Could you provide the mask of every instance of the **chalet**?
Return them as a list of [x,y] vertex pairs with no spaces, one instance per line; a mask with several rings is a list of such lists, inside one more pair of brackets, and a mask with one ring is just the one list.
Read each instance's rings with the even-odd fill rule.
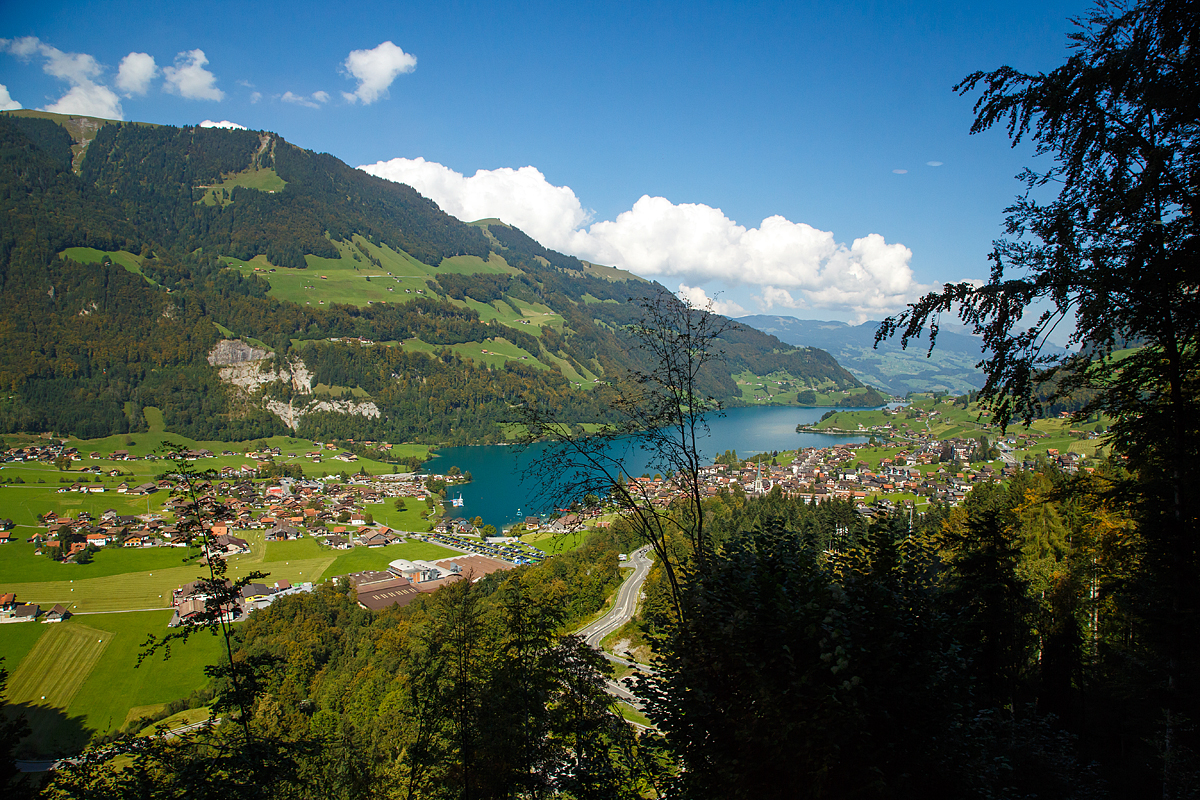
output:
[[292,525],[276,525],[266,531],[265,536],[266,540],[270,541],[287,540],[297,539],[303,537],[301,531]]
[[42,623],[54,623],[63,621],[69,617],[70,613],[64,605],[57,604],[46,613]]
[[155,546],[160,542],[147,530],[141,530],[126,534],[122,542],[122,547],[144,547]]
[[381,547],[398,542],[400,539],[389,531],[372,531],[366,535],[360,534],[357,541],[363,546],[369,547]]
[[226,555],[242,553],[250,553],[250,548],[249,543],[245,540],[228,534],[224,534],[214,538],[213,543],[214,549],[220,553]]

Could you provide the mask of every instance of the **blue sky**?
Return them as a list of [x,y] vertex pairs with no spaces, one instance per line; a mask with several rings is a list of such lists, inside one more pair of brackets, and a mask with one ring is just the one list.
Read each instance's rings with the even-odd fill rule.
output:
[[968,72],[1008,64],[1026,71],[1050,70],[1065,60],[1068,18],[1086,11],[1086,3],[1030,3],[455,3],[186,3],[92,2],[7,4],[1,26],[0,81],[14,106],[116,113],[128,119],[180,125],[223,120],[280,133],[291,142],[411,183],[459,217],[498,216],[519,225],[551,247],[654,277],[695,297],[717,297],[720,310],[853,320],[879,317],[940,282],[987,276],[986,255],[1019,184],[1012,177],[1032,160],[1029,148],[1010,149],[1002,131],[969,136],[973,101],[950,90]]

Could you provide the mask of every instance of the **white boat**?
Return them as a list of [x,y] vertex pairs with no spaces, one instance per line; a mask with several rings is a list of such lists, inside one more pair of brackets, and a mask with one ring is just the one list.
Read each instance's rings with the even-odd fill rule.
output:
[[451,503],[453,507],[462,507],[464,504],[464,502],[460,492],[458,497],[452,499]]

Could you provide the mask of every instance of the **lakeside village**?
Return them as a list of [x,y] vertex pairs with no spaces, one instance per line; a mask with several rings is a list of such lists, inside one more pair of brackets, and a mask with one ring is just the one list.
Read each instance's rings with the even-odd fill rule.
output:
[[[477,579],[492,572],[542,560],[547,553],[521,539],[578,533],[589,527],[606,527],[613,517],[601,507],[562,511],[548,522],[532,516],[495,536],[483,536],[478,519],[440,517],[429,532],[399,531],[375,522],[363,506],[400,499],[426,503],[434,510],[439,499],[431,488],[463,482],[462,475],[357,475],[338,482],[284,477],[257,481],[241,470],[225,467],[218,481],[200,483],[201,502],[220,499],[229,509],[233,518],[209,527],[208,559],[250,553],[250,543],[236,533],[261,529],[267,542],[311,537],[332,550],[379,548],[407,541],[429,542],[460,553],[434,561],[395,559],[383,570],[370,570],[334,577],[355,587],[360,606],[374,610],[405,604],[454,580]],[[854,501],[865,516],[917,498],[957,505],[977,482],[1003,479],[1036,464],[1028,454],[1042,434],[1030,431],[998,440],[995,452],[980,454],[980,440],[965,438],[938,439],[886,424],[854,432],[903,437],[900,450],[871,466],[859,453],[874,445],[856,442],[722,463],[701,468],[702,492],[711,497],[723,491],[740,491],[752,496],[778,490],[809,504],[835,499]],[[41,529],[28,539],[46,556],[63,561],[86,561],[98,548],[186,547],[186,537],[168,517],[186,511],[191,501],[175,496],[157,513],[121,516],[111,509],[95,519],[83,510],[73,517],[50,511],[41,516]],[[234,620],[283,596],[312,589],[312,583],[296,585],[281,580],[270,586],[254,583],[243,588],[237,607],[225,610]],[[61,604],[44,613],[35,603],[23,603],[0,587],[0,622],[60,621],[70,614]],[[80,460],[80,453],[62,441],[6,450],[0,457],[5,462]],[[180,587],[173,593],[174,626],[205,610],[206,596],[197,582]],[[677,491],[663,476],[630,478],[641,485],[641,494],[662,508],[670,505]],[[1083,455],[1047,448],[1040,457],[1069,473],[1088,468]],[[136,496],[169,491],[174,482],[165,479],[133,485],[122,484],[116,492]],[[0,519],[0,545],[13,541],[13,521]],[[138,458],[118,449],[106,456],[92,452],[91,457],[120,461]],[[58,491],[96,492],[97,486],[77,482]],[[205,450],[187,452],[189,460],[202,461],[215,455]],[[1022,463],[1013,454],[1018,447],[1028,453]],[[118,473],[95,465],[90,471]]]

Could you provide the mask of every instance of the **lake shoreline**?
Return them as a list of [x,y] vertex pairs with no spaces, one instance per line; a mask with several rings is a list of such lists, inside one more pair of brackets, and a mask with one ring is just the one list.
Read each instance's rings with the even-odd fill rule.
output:
[[[539,443],[528,445],[501,444],[447,447],[431,452],[431,457],[418,471],[425,474],[446,474],[453,465],[472,474],[473,482],[460,486],[465,503],[453,513],[469,518],[478,516],[500,528],[563,506],[567,501],[550,503],[540,496],[536,476],[523,484],[520,479],[525,470],[549,444]],[[702,441],[701,452],[707,464],[727,450],[734,450],[743,457],[769,452],[833,446],[856,440],[867,442],[870,434],[863,432],[829,433],[822,431],[797,431],[796,426],[816,423],[829,407],[765,406],[747,406],[725,410],[725,415],[709,420],[709,435]],[[652,471],[647,455],[634,449],[620,456],[628,459],[626,473],[634,476]],[[841,408],[846,411],[861,409]]]

